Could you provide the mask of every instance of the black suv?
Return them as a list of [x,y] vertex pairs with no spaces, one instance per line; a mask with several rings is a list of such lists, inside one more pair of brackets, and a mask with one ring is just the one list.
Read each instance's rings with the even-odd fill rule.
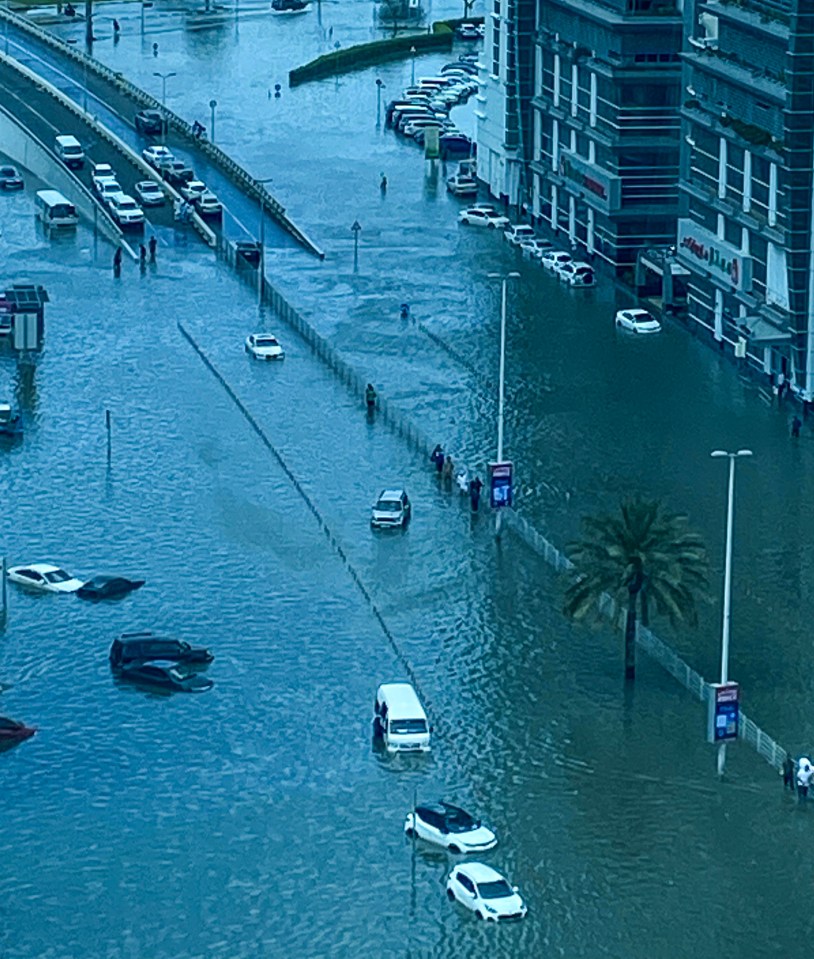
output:
[[160,112],[152,109],[141,111],[135,115],[134,119],[136,131],[141,134],[154,135],[161,134],[164,128],[164,118]]
[[123,633],[114,640],[111,647],[109,657],[111,668],[116,669],[153,660],[167,660],[189,664],[207,664],[212,662],[214,657],[208,649],[201,647],[193,647],[189,643],[170,637],[160,635],[146,631]]
[[161,174],[165,180],[174,186],[181,186],[195,178],[194,172],[187,164],[180,160],[173,160],[161,168]]

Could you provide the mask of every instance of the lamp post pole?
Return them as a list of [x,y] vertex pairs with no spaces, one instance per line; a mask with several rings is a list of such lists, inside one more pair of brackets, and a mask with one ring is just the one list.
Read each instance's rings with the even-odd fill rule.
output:
[[[716,450],[711,453],[712,458],[728,457],[729,461],[726,531],[722,629],[721,648],[721,684],[728,683],[729,647],[731,608],[731,577],[733,536],[735,461],[739,458],[752,456],[752,450],[741,449],[734,452]],[[721,742],[718,747],[717,766],[718,775],[722,776],[725,768],[726,750],[726,742]]]
[[215,112],[217,105],[217,101],[214,99],[210,99],[209,104],[211,113],[210,132],[210,140],[214,145],[215,141]]
[[[487,274],[492,279],[501,279],[501,306],[500,329],[499,376],[498,416],[497,431],[497,462],[502,464],[503,460],[505,386],[505,351],[508,287],[508,280],[520,277],[519,272],[513,271],[503,276],[496,273]],[[498,509],[496,516],[495,535],[500,536],[502,525],[502,509]]]
[[362,228],[358,220],[354,220],[354,222],[350,228],[354,236],[354,272],[358,272],[358,242],[359,234]]
[[167,79],[177,76],[175,72],[161,73],[154,70],[153,75],[160,78],[162,81],[162,108],[164,115],[164,136],[166,140],[168,124],[166,113],[166,83]]
[[377,120],[376,125],[378,129],[381,125],[381,93],[382,89],[385,85],[381,79],[377,77],[376,81],[377,93]]
[[416,50],[415,46],[411,46],[410,50],[411,58],[411,86],[415,86],[415,62]]
[[[262,305],[264,299],[265,283],[265,193],[261,189],[260,198],[260,221],[259,234],[260,252],[259,275],[258,304]],[[273,177],[259,178],[255,182],[262,186],[273,181]]]

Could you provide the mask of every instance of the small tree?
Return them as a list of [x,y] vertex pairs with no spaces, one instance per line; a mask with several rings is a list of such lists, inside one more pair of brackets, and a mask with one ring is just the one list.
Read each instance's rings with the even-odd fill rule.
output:
[[672,624],[697,624],[697,601],[707,598],[707,554],[700,536],[688,530],[686,516],[667,512],[659,502],[636,497],[622,502],[620,515],[583,518],[583,538],[570,550],[574,566],[568,573],[569,579],[565,594],[564,613],[576,621],[596,620],[600,617],[599,602],[604,594],[610,595],[626,612],[625,637],[625,679],[635,679],[635,637],[639,614],[644,625],[648,625],[650,609],[668,617]]

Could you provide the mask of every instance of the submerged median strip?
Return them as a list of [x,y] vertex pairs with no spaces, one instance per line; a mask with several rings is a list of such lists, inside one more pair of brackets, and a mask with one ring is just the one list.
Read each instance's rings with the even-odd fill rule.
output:
[[433,24],[431,33],[408,34],[357,45],[333,51],[289,72],[289,85],[293,87],[306,82],[340,75],[357,70],[362,70],[378,64],[407,58],[413,55],[451,50],[456,26],[463,22],[476,23],[484,21],[482,17],[463,20],[439,21]]

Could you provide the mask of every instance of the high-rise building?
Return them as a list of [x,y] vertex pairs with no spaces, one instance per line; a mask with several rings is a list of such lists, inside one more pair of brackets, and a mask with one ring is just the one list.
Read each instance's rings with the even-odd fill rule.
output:
[[679,177],[682,16],[672,0],[540,0],[534,74],[532,164],[532,210],[535,216],[564,232],[571,243],[607,261],[617,273],[631,272],[639,249],[675,243]]
[[681,168],[682,204],[676,243],[680,260],[691,272],[688,290],[689,320],[705,329],[714,340],[811,399],[814,388],[814,321],[814,248],[812,244],[812,191],[814,171],[814,0],[716,0],[698,5],[692,18],[685,63],[683,103],[684,133]]

